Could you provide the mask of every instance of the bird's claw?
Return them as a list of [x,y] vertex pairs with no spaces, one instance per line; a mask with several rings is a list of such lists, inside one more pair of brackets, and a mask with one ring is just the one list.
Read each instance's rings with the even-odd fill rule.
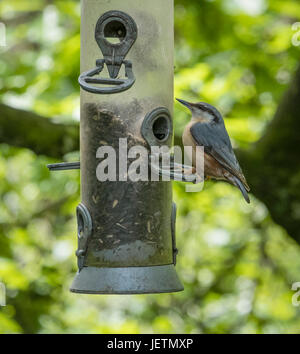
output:
[[196,170],[194,167],[185,165],[179,164],[175,162],[173,157],[171,158],[171,162],[169,166],[161,166],[161,164],[156,164],[152,162],[151,155],[149,161],[151,169],[152,169],[161,176],[164,176],[176,181],[190,182],[195,183],[193,182],[199,183],[196,172]]

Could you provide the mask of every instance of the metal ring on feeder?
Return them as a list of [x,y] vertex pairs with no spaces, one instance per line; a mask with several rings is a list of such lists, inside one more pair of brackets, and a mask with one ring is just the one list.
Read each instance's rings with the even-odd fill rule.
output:
[[[135,82],[135,78],[132,67],[132,63],[128,60],[125,60],[125,58],[135,41],[136,41],[138,32],[136,24],[132,17],[125,13],[120,11],[109,11],[101,16],[97,22],[95,30],[95,39],[105,59],[98,59],[96,62],[96,68],[85,72],[80,75],[78,80],[81,87],[88,92],[98,94],[110,94],[119,93],[127,90],[132,87]],[[110,78],[106,78],[98,77],[102,72],[106,63]],[[125,79],[117,78],[123,64],[125,67]],[[120,43],[111,43],[107,38],[120,38]],[[90,84],[103,85],[109,85],[109,87],[99,87]]]

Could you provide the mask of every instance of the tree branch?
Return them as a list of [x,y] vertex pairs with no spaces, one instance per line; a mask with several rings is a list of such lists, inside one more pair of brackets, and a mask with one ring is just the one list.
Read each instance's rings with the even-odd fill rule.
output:
[[31,149],[37,154],[39,154],[60,159],[67,153],[79,150],[79,127],[75,124],[59,124],[48,118],[43,117],[31,112],[26,111],[13,108],[6,105],[0,104],[0,142],[9,144],[9,145]]
[[238,157],[252,189],[252,193],[259,199],[265,203],[274,221],[286,229],[290,236],[300,244],[300,161],[299,157],[300,139],[300,112],[299,108],[300,96],[300,67],[299,67],[290,86],[279,105],[276,113],[273,119],[267,128],[262,138],[248,151],[238,151]]

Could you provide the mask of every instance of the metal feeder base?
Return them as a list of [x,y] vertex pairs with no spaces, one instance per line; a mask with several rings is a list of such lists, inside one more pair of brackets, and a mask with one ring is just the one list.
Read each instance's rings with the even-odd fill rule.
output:
[[159,266],[139,267],[115,268],[107,268],[85,267],[79,272],[77,273],[69,291],[76,293],[89,294],[138,294],[161,293],[168,293],[182,291],[183,287],[179,280],[173,264],[168,265]]

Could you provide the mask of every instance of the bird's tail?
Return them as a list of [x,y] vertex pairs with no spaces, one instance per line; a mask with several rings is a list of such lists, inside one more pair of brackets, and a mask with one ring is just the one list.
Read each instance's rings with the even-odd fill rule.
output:
[[247,203],[250,203],[250,199],[247,192],[245,187],[241,181],[236,176],[232,175],[233,181],[233,182],[240,190],[244,198]]

